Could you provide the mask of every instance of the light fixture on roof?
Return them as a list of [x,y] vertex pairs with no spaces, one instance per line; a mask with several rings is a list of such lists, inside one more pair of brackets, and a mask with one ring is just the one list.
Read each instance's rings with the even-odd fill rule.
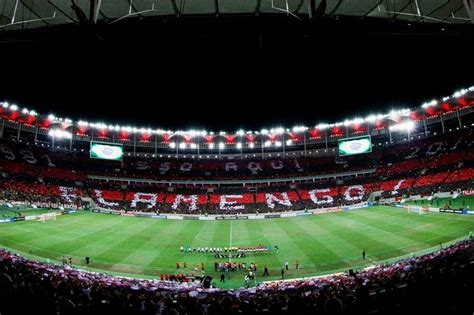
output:
[[376,121],[377,117],[378,116],[372,115],[370,115],[366,117],[364,121],[366,122],[373,123]]
[[285,132],[284,128],[280,127],[276,128],[272,128],[270,131],[271,134],[275,134],[280,135],[284,133]]
[[65,139],[72,139],[72,135],[70,132],[59,129],[51,129],[48,134],[50,136],[54,138]]
[[453,97],[458,98],[462,96],[468,92],[468,90],[464,89],[460,89],[462,90],[456,91],[453,95]]
[[12,106],[11,104],[9,108],[11,109],[9,110],[16,111],[18,110],[18,106],[14,104]]
[[241,144],[240,142],[236,144],[237,149],[241,149],[242,147],[242,142]]
[[295,132],[303,132],[307,130],[308,128],[304,126],[296,126],[292,128],[292,131]]
[[409,120],[390,126],[390,130],[393,131],[409,132],[413,130],[415,128],[415,124],[413,121]]
[[332,126],[326,123],[321,123],[317,125],[316,128],[320,130],[323,130],[328,128]]
[[422,108],[426,108],[425,109],[429,107],[435,106],[439,103],[435,100],[432,100],[432,101],[425,103],[422,105]]
[[220,143],[219,144],[219,149],[221,149],[221,150],[225,148],[225,144],[222,142]]

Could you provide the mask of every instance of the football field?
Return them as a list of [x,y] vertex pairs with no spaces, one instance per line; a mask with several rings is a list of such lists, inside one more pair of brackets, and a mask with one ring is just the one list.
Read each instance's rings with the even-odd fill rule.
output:
[[[238,262],[254,263],[258,264],[257,281],[280,279],[280,272],[286,260],[290,268],[285,274],[285,278],[295,278],[360,268],[379,262],[438,248],[442,244],[468,235],[469,231],[474,231],[474,216],[466,215],[438,213],[417,214],[408,212],[404,209],[377,206],[370,208],[312,216],[259,220],[217,221],[169,220],[119,216],[82,212],[61,216],[43,223],[35,221],[0,224],[0,246],[21,252],[28,257],[61,261],[62,257],[72,257],[74,266],[85,267],[85,256],[91,257],[91,264],[86,268],[104,270],[117,274],[133,275],[146,278],[157,278],[164,273],[192,273],[202,275],[201,263],[205,264],[205,273],[211,275],[219,286],[220,273],[214,271],[214,262],[225,261],[216,258],[210,253],[184,253],[180,251],[180,246],[204,247],[251,246],[264,245],[279,246],[279,252],[248,254],[246,258],[234,259]],[[244,272],[226,272],[227,282],[220,287],[238,287],[243,285]],[[262,277],[264,265],[269,267],[270,277]],[[190,267],[199,264],[199,272],[193,272]],[[360,253],[365,250],[368,258],[363,260]],[[175,261],[180,261],[181,267],[179,271],[175,267]],[[187,270],[182,269],[184,261],[189,265]],[[301,267],[295,271],[296,259]]]

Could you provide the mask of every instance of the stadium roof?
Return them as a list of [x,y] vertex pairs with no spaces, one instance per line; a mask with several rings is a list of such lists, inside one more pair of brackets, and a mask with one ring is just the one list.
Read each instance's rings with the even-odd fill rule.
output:
[[[214,16],[228,14],[240,14],[263,15],[268,14],[283,15],[293,15],[304,19],[308,14],[308,0],[302,0],[158,0],[94,0],[100,4],[100,9],[97,13],[97,23],[116,23],[131,18],[196,15]],[[327,16],[342,16],[373,17],[414,22],[463,24],[472,23],[474,19],[474,7],[472,0],[366,0],[362,1],[350,0],[328,0],[324,11]],[[89,0],[74,0],[79,9],[74,10],[71,4],[71,0],[4,0],[0,8],[0,30],[8,30],[45,27],[53,25],[67,24],[83,22],[90,19],[89,13],[91,6]],[[321,2],[316,1],[316,6]]]

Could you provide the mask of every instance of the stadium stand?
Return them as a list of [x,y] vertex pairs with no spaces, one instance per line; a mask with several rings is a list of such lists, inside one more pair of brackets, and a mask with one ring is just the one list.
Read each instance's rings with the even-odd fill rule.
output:
[[[122,167],[118,167],[112,175],[104,173],[103,168],[98,168],[96,162],[76,153],[47,151],[43,148],[29,147],[22,144],[3,141],[0,157],[0,168],[3,179],[0,183],[0,192],[5,200],[81,205],[81,196],[85,194],[91,197],[99,207],[118,210],[153,212],[228,214],[264,212],[279,212],[327,207],[338,207],[366,201],[372,192],[380,191],[383,198],[390,198],[420,194],[427,195],[437,192],[472,189],[474,173],[472,132],[461,136],[443,135],[425,141],[410,144],[390,145],[374,152],[377,157],[370,164],[376,171],[355,177],[346,174],[350,170],[360,170],[366,158],[354,156],[347,160],[345,173],[340,173],[340,160],[327,157],[297,158],[240,161],[236,162],[214,161],[197,161],[169,162],[151,161],[145,168],[146,174],[134,166],[144,167],[143,161],[131,158],[125,160]],[[229,186],[220,186],[216,178],[217,185],[172,184],[148,182],[154,167],[166,163],[178,170],[185,165],[197,165],[198,171],[180,174],[179,179],[185,178],[190,181],[199,180],[203,175],[202,170],[225,168],[241,170],[237,178],[248,179],[248,164],[262,169],[287,168],[287,173],[281,177],[299,176],[300,180],[265,183],[264,179],[259,183]],[[326,169],[325,174],[334,174],[324,178],[315,180],[312,165]],[[136,179],[143,179],[138,182],[114,181],[116,174]],[[81,162],[77,164],[80,170],[72,169],[69,160],[71,154]],[[106,176],[105,181],[88,177],[97,174]],[[304,172],[296,171],[295,165],[304,165]]]

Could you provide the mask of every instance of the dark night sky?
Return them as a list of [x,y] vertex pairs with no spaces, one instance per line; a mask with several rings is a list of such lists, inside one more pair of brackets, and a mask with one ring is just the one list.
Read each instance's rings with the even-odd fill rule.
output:
[[468,51],[446,50],[440,49],[441,40],[433,39],[427,45],[417,44],[417,39],[393,44],[389,39],[380,44],[375,40],[365,41],[359,45],[357,39],[346,42],[327,41],[309,51],[300,47],[295,49],[237,50],[214,51],[213,49],[160,52],[160,47],[136,41],[133,46],[108,45],[103,46],[31,44],[24,46],[3,44],[2,71],[0,82],[0,98],[46,114],[51,112],[64,117],[148,127],[171,128],[203,128],[209,130],[257,129],[282,125],[290,128],[297,124],[314,125],[321,122],[331,122],[387,111],[393,108],[416,106],[435,97],[450,95],[459,88],[474,85],[474,78],[463,58],[468,58]]

